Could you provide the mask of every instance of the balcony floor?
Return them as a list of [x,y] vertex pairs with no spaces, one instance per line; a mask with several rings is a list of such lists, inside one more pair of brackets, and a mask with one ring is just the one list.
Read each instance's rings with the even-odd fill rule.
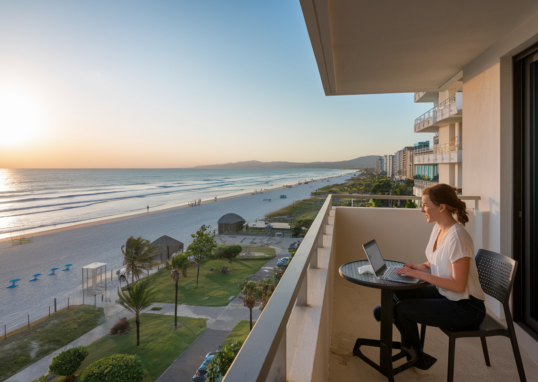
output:
[[[352,306],[354,326],[351,333],[344,335],[342,331],[336,331],[336,337],[334,328],[343,317],[338,318],[333,315],[333,336],[331,340],[331,350],[329,362],[329,381],[339,382],[352,381],[386,381],[387,379],[351,353],[354,342],[357,337],[372,338],[379,338],[379,324],[374,319],[371,312],[373,307],[380,303],[380,291],[349,284],[345,285],[338,280],[339,287],[335,292],[336,304],[346,302],[347,306]],[[466,338],[456,340],[455,381],[485,381],[492,382],[519,381],[509,339],[505,337],[492,337],[487,339],[488,346],[492,367],[486,367],[479,338],[470,339]],[[427,331],[425,348],[426,352],[438,359],[437,363],[428,371],[424,371],[413,368],[406,370],[395,377],[397,381],[444,381],[447,377],[448,351],[448,338],[437,328],[428,327]],[[527,354],[521,345],[524,338],[518,334],[519,343],[526,375],[528,381],[538,381],[538,363]],[[371,348],[365,348],[364,353],[378,362],[378,351]],[[394,328],[394,341],[400,341],[399,332]]]

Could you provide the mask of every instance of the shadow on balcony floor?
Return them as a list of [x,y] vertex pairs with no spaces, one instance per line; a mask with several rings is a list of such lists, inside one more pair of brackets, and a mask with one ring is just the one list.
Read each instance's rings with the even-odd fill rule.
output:
[[[351,350],[357,337],[372,338],[379,338],[379,325],[373,318],[371,312],[373,307],[380,303],[380,295],[379,291],[357,286],[350,288],[345,286],[339,290],[337,302],[346,301],[347,306],[353,306],[353,320],[356,324],[351,332],[346,333],[335,329],[342,319],[350,320],[350,316],[346,314],[337,317],[333,316],[333,332],[329,365],[329,381],[333,382],[358,381],[384,381],[388,380],[357,357],[352,356]],[[504,337],[493,337],[487,339],[492,367],[486,367],[479,339],[460,339],[456,341],[455,381],[485,381],[492,382],[519,381],[518,375],[509,339]],[[444,381],[447,377],[448,349],[448,338],[437,328],[428,327],[426,338],[425,351],[438,359],[437,363],[428,371],[423,371],[413,368],[403,372],[395,377],[397,381]],[[521,350],[527,381],[538,381],[538,365],[522,348]],[[378,351],[365,349],[364,353],[374,359],[378,360]],[[400,341],[399,333],[395,328],[394,333],[394,341]],[[345,325],[349,331],[350,325]]]

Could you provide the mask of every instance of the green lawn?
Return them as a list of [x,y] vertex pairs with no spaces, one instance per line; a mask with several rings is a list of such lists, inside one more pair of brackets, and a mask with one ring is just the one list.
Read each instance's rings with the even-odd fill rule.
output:
[[146,377],[143,381],[155,381],[206,328],[206,319],[181,317],[180,321],[189,327],[187,328],[178,323],[178,330],[173,329],[174,321],[174,316],[169,316],[147,313],[140,316],[141,325],[140,330],[140,346],[136,347],[136,326],[134,317],[130,321],[132,330],[126,335],[112,337],[108,335],[94,342],[88,346],[89,354],[81,366],[81,371],[95,361],[114,354],[138,355],[146,372]]
[[279,210],[266,214],[266,217],[270,219],[270,221],[287,221],[290,219],[298,219],[315,218],[319,212],[322,206],[325,201],[325,199],[310,198],[308,199],[293,202],[292,204]]
[[[222,343],[221,346],[234,342],[241,341],[245,341],[250,332],[250,320],[240,320],[234,327]],[[253,326],[255,323],[253,320]]]
[[66,345],[100,324],[103,320],[103,309],[86,306],[78,306],[54,315],[49,319],[31,326],[29,330],[25,330],[0,341],[0,381],[3,381],[23,368],[35,362],[56,350]]
[[[265,259],[261,260],[244,260],[246,261],[234,260],[231,264],[226,260],[211,260],[204,263],[200,270],[199,284],[196,288],[196,277],[197,267],[192,267],[188,269],[188,273],[186,278],[181,277],[179,281],[178,296],[178,304],[184,304],[206,306],[224,306],[228,304],[228,299],[241,291],[237,284],[249,277],[259,270],[268,260]],[[170,274],[170,270],[162,269],[161,270],[149,276],[149,278],[157,290],[156,301],[162,303],[175,303],[175,284],[171,281]],[[228,274],[224,274],[218,271],[222,265],[230,266],[231,270]],[[209,270],[214,268],[214,272]]]

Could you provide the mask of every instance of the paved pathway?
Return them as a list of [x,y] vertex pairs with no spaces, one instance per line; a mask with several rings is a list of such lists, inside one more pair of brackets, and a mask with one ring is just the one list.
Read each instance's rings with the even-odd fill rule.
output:
[[[236,296],[227,306],[219,307],[211,307],[182,305],[178,306],[178,316],[207,319],[207,328],[176,360],[161,376],[157,381],[161,382],[182,381],[190,381],[195,372],[204,360],[207,353],[215,351],[233,328],[239,320],[249,320],[249,310],[243,306],[240,296]],[[121,317],[134,317],[131,313],[119,305],[112,302],[104,304],[106,322],[95,328],[74,341],[38,361],[5,381],[8,382],[29,382],[33,381],[46,373],[53,357],[62,351],[68,348],[81,345],[88,345],[107,334],[111,326]],[[288,254],[287,247],[297,239],[273,239],[277,256],[248,279],[257,280],[270,276],[273,269],[280,258]],[[146,313],[169,315],[174,315],[174,304],[156,303],[151,306],[160,306],[164,309],[157,311],[151,311],[149,307]],[[239,242],[245,237],[238,236],[233,238],[226,237],[227,244]],[[253,311],[253,320],[257,319],[261,313],[256,307]],[[118,296],[111,296],[112,301],[116,300]],[[261,242],[261,238],[253,238]],[[266,243],[268,238],[263,238]]]

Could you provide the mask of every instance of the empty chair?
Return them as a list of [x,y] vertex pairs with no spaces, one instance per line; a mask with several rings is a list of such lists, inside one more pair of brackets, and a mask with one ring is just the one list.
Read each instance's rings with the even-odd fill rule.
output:
[[28,281],[30,281],[30,282],[34,281],[38,281],[38,276],[41,276],[41,274],[34,274],[33,276],[34,278]]
[[[481,341],[483,351],[486,365],[490,366],[489,356],[487,346],[486,337],[497,336],[506,336],[510,339],[515,360],[521,382],[526,381],[523,365],[517,341],[511,314],[508,305],[510,294],[514,283],[515,275],[517,268],[517,261],[497,253],[481,249],[475,257],[481,286],[484,292],[499,301],[503,306],[504,312],[506,317],[507,327],[504,326],[488,314],[486,316],[479,328],[454,330],[455,329],[440,328],[449,338],[449,356],[447,381],[452,382],[454,377],[455,345],[456,338],[473,337],[479,337]],[[426,325],[422,325],[421,330],[421,337],[423,348],[426,329]]]
[[12,283],[10,286],[6,287],[6,288],[10,289],[8,288],[13,288],[17,287],[16,283],[22,279],[14,279],[9,281]]
[[49,269],[52,271],[47,275],[55,275],[55,271],[59,269],[58,267],[56,267]]

